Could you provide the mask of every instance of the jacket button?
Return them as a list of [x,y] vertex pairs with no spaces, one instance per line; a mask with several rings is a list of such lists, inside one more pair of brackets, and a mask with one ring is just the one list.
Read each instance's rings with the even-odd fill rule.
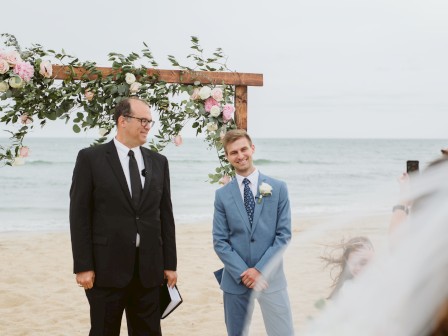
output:
[[252,242],[254,242],[256,240],[252,238],[251,241]]

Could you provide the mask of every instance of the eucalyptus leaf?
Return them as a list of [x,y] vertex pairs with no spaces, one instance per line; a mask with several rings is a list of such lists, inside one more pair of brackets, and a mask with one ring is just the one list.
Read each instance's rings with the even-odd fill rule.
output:
[[81,129],[80,128],[77,124],[74,124],[73,127],[73,131],[76,133],[80,133]]

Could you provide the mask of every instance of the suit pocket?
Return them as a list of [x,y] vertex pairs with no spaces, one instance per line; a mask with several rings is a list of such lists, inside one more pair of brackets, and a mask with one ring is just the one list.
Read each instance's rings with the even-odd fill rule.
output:
[[93,244],[102,245],[107,245],[108,240],[107,237],[101,236],[94,236],[93,239]]

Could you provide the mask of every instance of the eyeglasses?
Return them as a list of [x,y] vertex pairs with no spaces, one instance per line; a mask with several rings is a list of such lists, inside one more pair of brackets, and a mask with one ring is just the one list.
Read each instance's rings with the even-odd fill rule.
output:
[[145,127],[146,127],[148,124],[150,128],[154,126],[155,122],[156,121],[145,119],[147,118],[140,118],[127,115],[126,115],[123,117],[130,118],[131,118],[139,120],[142,126]]

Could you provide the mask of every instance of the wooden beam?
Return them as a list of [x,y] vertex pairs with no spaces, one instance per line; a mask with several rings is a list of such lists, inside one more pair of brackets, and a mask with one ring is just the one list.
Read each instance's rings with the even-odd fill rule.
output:
[[236,86],[235,89],[235,122],[238,128],[241,129],[245,129],[247,132],[247,86]]
[[[190,72],[179,70],[169,70],[147,69],[148,76],[158,75],[158,80],[170,83],[192,84],[197,81],[199,81],[203,84],[213,84],[217,85],[221,84],[249,86],[263,86],[263,74],[228,72],[210,72],[204,71]],[[53,78],[63,80],[69,78],[70,70],[70,66],[53,65]],[[73,79],[80,80],[86,73],[89,79],[93,79],[97,78],[97,75],[89,74],[85,68],[79,67],[73,67],[74,74]],[[101,72],[104,77],[118,72],[118,70],[106,67],[97,67],[96,69]]]

